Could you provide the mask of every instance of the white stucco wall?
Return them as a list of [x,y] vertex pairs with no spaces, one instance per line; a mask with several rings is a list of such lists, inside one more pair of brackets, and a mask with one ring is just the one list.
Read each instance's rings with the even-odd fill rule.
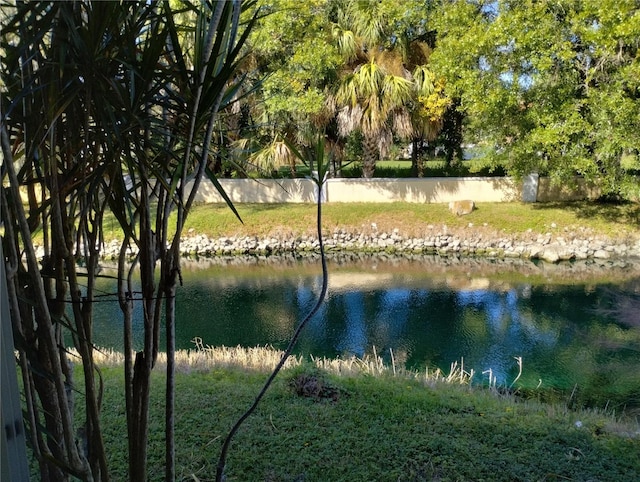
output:
[[331,179],[327,181],[327,197],[329,202],[399,202],[422,203],[446,203],[457,200],[469,199],[478,202],[505,202],[519,200],[521,188],[510,178],[461,178],[370,179]]
[[[520,199],[521,186],[509,178],[479,178],[432,178],[410,179],[330,179],[326,181],[323,196],[327,202],[400,202],[423,203],[447,203],[453,200],[469,199],[478,202],[501,202],[516,201]],[[275,203],[288,202],[292,203],[311,202],[316,201],[316,186],[310,179],[278,180],[225,179],[219,179],[220,184],[233,202],[246,203]],[[223,202],[223,198],[209,181],[202,182],[196,201],[206,203]]]
[[[316,186],[310,179],[282,179],[278,180],[262,179],[218,179],[220,184],[231,200],[235,203],[303,203],[316,201]],[[199,187],[196,199],[197,202],[214,203],[225,202],[215,186],[206,178]],[[190,183],[187,192],[191,189]]]

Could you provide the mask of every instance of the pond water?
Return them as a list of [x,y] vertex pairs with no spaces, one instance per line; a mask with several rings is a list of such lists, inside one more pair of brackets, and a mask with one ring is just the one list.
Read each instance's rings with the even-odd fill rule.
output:
[[[329,294],[321,309],[305,329],[295,351],[300,354],[329,357],[376,354],[416,370],[439,367],[447,372],[452,363],[464,364],[465,371],[474,370],[476,382],[488,383],[490,374],[498,385],[509,386],[519,374],[518,358],[522,360],[522,372],[516,386],[526,389],[541,387],[577,394],[588,392],[590,403],[640,406],[640,328],[624,324],[606,311],[620,302],[616,296],[635,293],[640,285],[640,272],[636,266],[621,263],[598,267],[586,264],[546,265],[520,260],[484,260],[429,257],[387,258],[363,256],[332,260],[329,264]],[[183,272],[184,284],[177,293],[177,344],[179,349],[194,348],[193,339],[199,336],[205,345],[285,347],[296,326],[313,306],[321,287],[321,269],[318,259],[278,258],[245,258],[187,263]],[[122,350],[122,319],[117,303],[96,303],[95,344]],[[136,306],[135,337],[142,339],[141,306]],[[115,287],[104,285],[100,289],[112,293]]]

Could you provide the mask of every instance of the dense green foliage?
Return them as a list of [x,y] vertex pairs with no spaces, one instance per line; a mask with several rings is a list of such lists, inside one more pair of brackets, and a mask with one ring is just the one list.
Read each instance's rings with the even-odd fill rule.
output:
[[467,119],[469,139],[489,147],[488,153],[515,173],[539,171],[564,180],[575,173],[591,178],[601,176],[608,191],[620,192],[630,187],[623,184],[621,162],[624,155],[637,156],[640,130],[640,65],[637,54],[640,41],[640,12],[636,1],[614,1],[558,2],[445,2],[435,19],[433,27],[438,33],[438,45],[432,57],[433,68],[447,78],[447,92],[459,99]]
[[[251,102],[250,124],[256,129],[247,131],[253,138],[240,144],[249,148],[248,160],[259,167],[269,169],[280,164],[290,164],[293,158],[282,144],[283,138],[305,144],[312,132],[320,130],[325,132],[330,143],[335,172],[339,172],[342,161],[354,159],[354,153],[363,164],[363,175],[372,176],[379,155],[384,155],[396,139],[418,142],[433,139],[439,130],[448,101],[444,96],[443,87],[428,68],[427,61],[430,50],[423,18],[425,3],[415,0],[400,3],[389,0],[379,2],[333,1],[294,2],[284,0],[261,2],[266,14],[250,39],[254,67],[266,77]],[[255,144],[256,133],[261,140]]]
[[[285,372],[254,416],[239,434],[229,458],[228,480],[386,481],[457,480],[636,480],[640,475],[638,439],[629,437],[638,427],[633,424],[617,424],[613,417],[603,414],[570,411],[560,405],[542,405],[535,402],[522,402],[484,390],[475,390],[465,386],[438,384],[430,386],[405,378],[362,376],[342,378],[319,374],[324,390],[294,390],[290,384],[296,375],[319,375],[313,370],[296,368]],[[180,443],[177,448],[177,476],[190,481],[193,474],[201,480],[211,480],[222,436],[245,406],[250,404],[264,378],[264,373],[238,369],[215,369],[178,374],[176,431]],[[119,369],[105,369],[105,436],[114,481],[125,478],[124,411],[121,393],[121,373]],[[162,479],[162,431],[152,430],[150,441],[150,480]],[[152,396],[151,420],[162,418],[162,394],[157,389]],[[156,372],[156,387],[160,387],[162,375]],[[300,396],[295,393],[316,394],[321,398]]]
[[640,8],[634,0],[542,1],[404,1],[383,0],[375,3],[346,0],[295,2],[288,0],[263,0],[269,12],[250,39],[255,71],[267,77],[251,99],[254,132],[261,138],[255,148],[271,145],[271,155],[253,158],[270,160],[269,168],[291,158],[282,148],[276,154],[274,145],[284,136],[305,144],[305,132],[322,129],[333,142],[335,159],[363,161],[363,175],[371,175],[371,149],[385,149],[391,141],[402,147],[413,144],[414,175],[419,173],[420,155],[442,148],[448,163],[455,163],[462,155],[462,145],[472,145],[495,166],[503,166],[516,177],[534,171],[552,176],[558,182],[566,182],[576,174],[599,180],[607,194],[637,195],[637,183],[626,177],[626,167],[637,169],[640,140]]

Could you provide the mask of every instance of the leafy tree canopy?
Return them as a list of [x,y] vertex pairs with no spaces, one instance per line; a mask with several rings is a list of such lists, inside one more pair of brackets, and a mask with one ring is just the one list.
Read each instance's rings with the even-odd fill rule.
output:
[[251,37],[252,67],[264,78],[259,94],[251,100],[252,118],[262,145],[296,137],[300,143],[308,131],[325,130],[338,152],[358,138],[363,155],[375,163],[375,149],[411,139],[415,145],[443,144],[450,155],[460,156],[462,143],[472,143],[483,148],[488,160],[517,176],[533,172],[551,175],[558,182],[565,182],[579,174],[601,183],[605,191],[623,194],[630,188],[622,165],[638,158],[640,66],[637,53],[640,36],[640,7],[636,0],[540,0],[375,1],[341,0],[261,0],[265,15]]
[[621,166],[623,156],[637,153],[639,112],[638,107],[639,64],[637,59],[640,23],[639,5],[633,1],[541,2],[528,0],[519,2],[502,1],[482,2],[443,2],[434,19],[434,27],[438,32],[437,45],[431,58],[434,69],[447,77],[446,89],[449,95],[460,98],[460,110],[465,114],[468,139],[489,146],[487,153],[517,175],[535,171],[549,174],[557,180],[565,180],[577,173],[589,178],[602,180],[606,191],[621,190],[624,183]]
[[292,118],[298,119],[311,115],[319,115],[325,102],[325,88],[335,77],[335,73],[341,62],[341,57],[336,46],[332,43],[328,6],[326,1],[316,0],[301,2],[294,0],[263,1],[265,14],[259,26],[250,38],[251,48],[258,68],[267,74],[262,86],[264,108],[270,119],[277,120]]

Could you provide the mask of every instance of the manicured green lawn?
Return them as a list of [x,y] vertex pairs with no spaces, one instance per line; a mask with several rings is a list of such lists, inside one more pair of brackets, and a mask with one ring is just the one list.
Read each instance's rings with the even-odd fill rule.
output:
[[[603,414],[570,411],[562,407],[522,401],[484,389],[472,389],[465,385],[427,384],[403,377],[361,375],[341,377],[321,373],[319,380],[328,386],[331,397],[315,399],[299,395],[291,388],[291,379],[302,374],[317,374],[306,369],[294,368],[283,372],[256,413],[250,417],[237,436],[230,451],[226,473],[229,481],[533,481],[640,481],[640,427],[637,422],[624,425]],[[265,373],[241,368],[215,369],[178,374],[176,431],[178,480],[213,480],[221,443],[233,422],[252,401],[266,377]],[[103,369],[105,392],[103,421],[113,480],[126,480],[126,441],[121,368]],[[150,480],[163,480],[163,373],[157,372],[154,377],[150,447]]]
[[[446,204],[384,203],[345,203],[324,205],[322,218],[323,230],[330,234],[336,229],[370,232],[374,223],[379,231],[391,232],[394,228],[407,236],[421,236],[443,228],[482,231],[510,234],[526,233],[530,230],[534,233],[549,233],[566,236],[572,233],[579,237],[595,235],[602,235],[615,237],[640,234],[640,205],[633,203],[616,205],[581,202],[577,203],[479,203],[476,209],[469,215],[458,217],[450,213]],[[225,204],[196,205],[188,218],[186,227],[196,233],[214,237],[234,235],[262,236],[284,234],[311,234],[315,232],[316,206],[311,204],[237,204],[237,209],[242,220],[242,224]]]
[[[458,217],[449,212],[447,204],[389,203],[329,203],[322,206],[322,224],[324,234],[330,234],[339,228],[351,232],[371,232],[373,223],[378,232],[392,232],[395,228],[404,236],[423,236],[442,231],[445,225],[448,231],[462,231],[469,235],[481,233],[492,236],[501,235],[525,235],[550,233],[559,236],[584,238],[598,235],[615,238],[640,237],[640,203],[613,204],[583,201],[568,203],[479,203],[471,214]],[[240,221],[226,204],[202,204],[194,206],[187,220],[184,234],[202,234],[210,237],[233,236],[283,236],[315,234],[317,205],[310,204],[237,204],[236,208],[240,216]],[[122,239],[122,233],[115,218],[107,212],[104,219],[105,240]],[[36,243],[41,234],[35,233]]]

